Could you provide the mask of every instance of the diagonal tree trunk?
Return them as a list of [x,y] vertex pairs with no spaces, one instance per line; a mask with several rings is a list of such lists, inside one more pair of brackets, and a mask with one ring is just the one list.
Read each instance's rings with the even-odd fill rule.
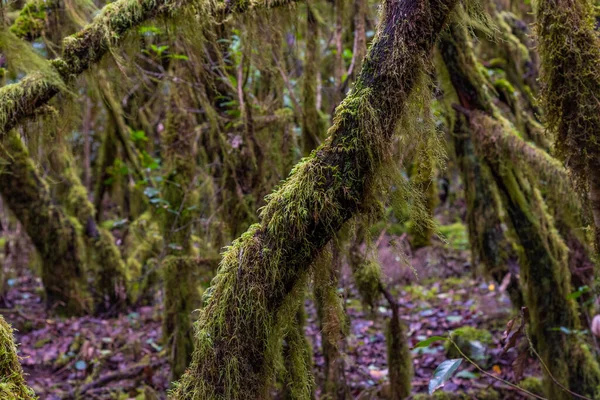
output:
[[218,273],[207,296],[207,302],[198,322],[194,360],[171,394],[172,399],[239,399],[258,398],[271,388],[276,354],[280,354],[280,325],[294,317],[297,310],[296,296],[302,292],[299,287],[316,257],[346,221],[366,204],[381,167],[388,159],[389,145],[410,95],[430,58],[431,49],[456,2],[452,0],[408,1],[391,0],[384,2],[379,30],[363,66],[362,72],[352,92],[338,108],[328,140],[313,155],[296,166],[288,180],[269,197],[261,215],[260,223],[253,226],[226,251]]

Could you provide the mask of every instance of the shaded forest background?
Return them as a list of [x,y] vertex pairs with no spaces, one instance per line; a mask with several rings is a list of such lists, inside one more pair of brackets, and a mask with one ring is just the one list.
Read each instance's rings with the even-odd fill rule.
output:
[[291,0],[120,0],[110,3],[87,0],[14,0],[0,4],[0,399],[260,399],[600,399],[598,268],[600,249],[600,8],[586,0],[490,1],[462,0],[339,0],[298,2]]

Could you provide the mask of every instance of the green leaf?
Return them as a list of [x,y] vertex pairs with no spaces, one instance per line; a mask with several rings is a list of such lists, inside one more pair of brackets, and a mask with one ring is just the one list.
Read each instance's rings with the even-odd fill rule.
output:
[[577,291],[571,293],[566,297],[569,299],[573,299],[573,300],[578,298],[589,291],[589,287],[587,286],[581,286],[583,287],[579,287]]
[[436,390],[444,386],[444,385],[451,377],[456,371],[462,363],[462,359],[451,359],[443,362],[438,366],[434,372],[433,376],[429,383],[429,394],[433,394]]
[[167,56],[169,57],[168,58],[176,60],[185,60],[185,61],[189,60],[188,56],[181,54],[171,54]]
[[416,344],[413,348],[414,349],[418,348],[427,347],[436,341],[446,341],[447,339],[446,337],[438,336],[432,336]]

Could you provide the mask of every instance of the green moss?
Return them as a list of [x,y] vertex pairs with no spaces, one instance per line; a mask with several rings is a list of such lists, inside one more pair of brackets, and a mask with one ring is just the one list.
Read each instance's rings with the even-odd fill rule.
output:
[[448,245],[455,249],[460,250],[465,250],[469,248],[469,243],[466,226],[461,222],[457,222],[449,225],[444,225],[440,226],[439,230],[442,236],[448,243]]
[[356,266],[353,270],[353,276],[359,293],[364,304],[372,309],[375,308],[381,296],[380,288],[382,276],[381,268],[378,262],[368,259]]
[[412,300],[429,301],[434,300],[439,293],[439,286],[432,286],[430,289],[424,286],[416,285],[412,285],[408,286],[404,286],[403,290]]
[[593,15],[591,1],[585,0],[570,1],[558,0],[543,0],[538,2],[536,9],[536,28],[539,43],[538,47],[541,59],[542,105],[548,129],[556,135],[556,143],[557,155],[564,160],[576,177],[580,188],[587,188],[588,176],[592,176],[598,170],[600,155],[600,104],[594,99],[600,88],[600,48]]
[[[351,93],[338,108],[327,141],[294,168],[288,179],[269,197],[260,217],[260,223],[254,225],[225,251],[219,270],[206,296],[206,306],[202,309],[196,332],[196,348],[194,360],[171,394],[172,399],[236,399],[260,397],[270,389],[276,363],[271,350],[281,339],[280,325],[294,317],[298,307],[287,307],[298,295],[297,286],[303,284],[311,264],[344,223],[365,206],[372,204],[374,189],[390,188],[388,179],[376,186],[381,174],[388,178],[383,167],[392,165],[389,145],[409,96],[420,80],[415,78],[422,73],[438,33],[455,3],[435,2],[426,4],[394,2],[384,3],[379,32],[364,63],[361,75]],[[399,13],[407,13],[406,19],[397,19]]]
[[[488,358],[486,354],[487,349],[493,342],[491,333],[489,331],[475,328],[471,326],[464,326],[451,332],[451,338],[461,351],[468,357],[479,363],[485,364]],[[455,345],[450,342],[446,342],[444,346],[446,349],[446,354],[448,358],[461,358],[460,352],[456,349]]]
[[544,396],[543,383],[541,379],[536,377],[527,377],[521,380],[518,384],[518,386],[532,393],[540,396]]
[[27,40],[33,40],[40,36],[45,28],[46,10],[46,5],[43,1],[37,0],[29,0],[21,10],[10,29],[17,37],[26,39]]
[[489,60],[488,64],[489,68],[496,69],[494,68],[498,68],[502,69],[506,67],[507,61],[503,58],[494,58],[490,60]]
[[516,91],[514,87],[508,80],[504,79],[496,79],[494,82],[494,87],[495,87],[497,91],[503,91],[510,95],[515,95]]
[[13,331],[12,327],[7,323],[0,314],[0,398],[8,400],[31,400],[38,399],[32,389],[27,386],[19,360],[17,353],[17,347],[14,342]]
[[130,299],[134,303],[152,304],[152,290],[158,281],[158,270],[156,258],[158,257],[163,247],[163,238],[159,230],[158,225],[151,211],[147,211],[129,225],[129,234],[126,240],[125,248],[126,266],[126,273],[128,284],[127,291]]

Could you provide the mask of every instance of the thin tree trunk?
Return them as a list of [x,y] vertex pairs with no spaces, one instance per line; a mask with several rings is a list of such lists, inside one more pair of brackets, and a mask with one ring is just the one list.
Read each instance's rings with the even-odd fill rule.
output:
[[302,99],[303,105],[302,128],[303,152],[306,156],[319,145],[321,141],[321,127],[319,111],[316,104],[317,96],[317,74],[319,66],[319,24],[312,10],[311,6],[307,2],[306,53],[303,74]]

